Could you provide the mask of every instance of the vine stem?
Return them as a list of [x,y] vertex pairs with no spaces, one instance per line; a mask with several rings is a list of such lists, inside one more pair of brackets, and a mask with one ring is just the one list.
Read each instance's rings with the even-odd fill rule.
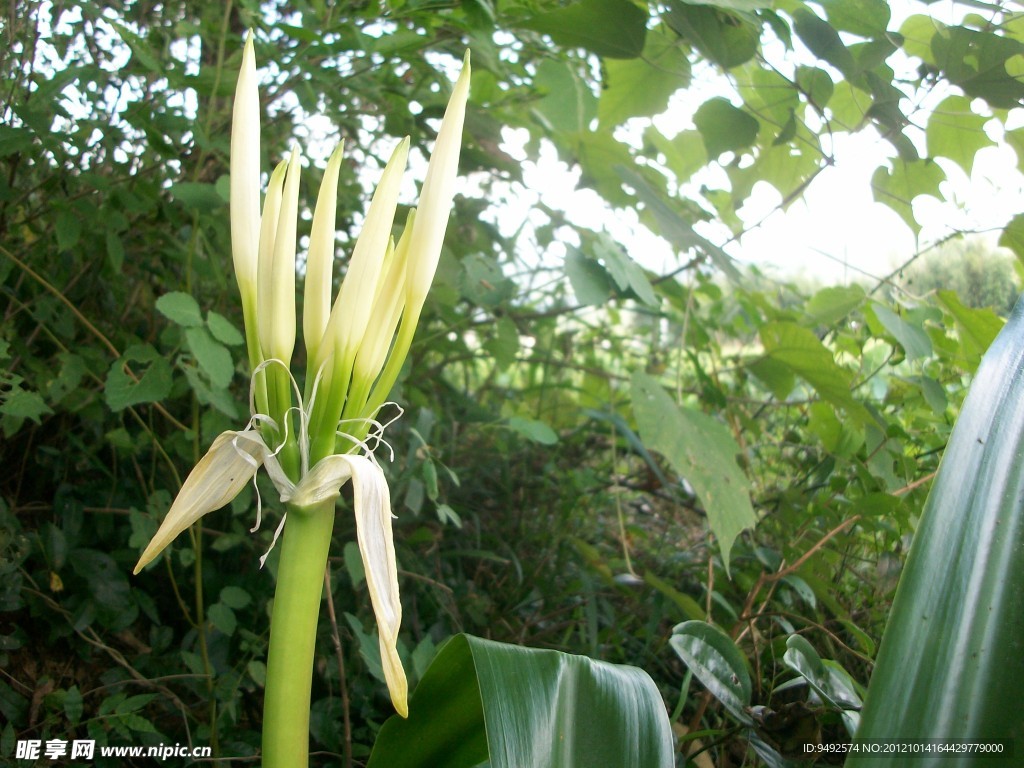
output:
[[288,520],[282,540],[270,634],[264,707],[262,768],[304,768],[308,765],[310,694],[318,617],[324,586],[324,576],[333,528],[335,503],[333,499],[303,508],[288,506]]

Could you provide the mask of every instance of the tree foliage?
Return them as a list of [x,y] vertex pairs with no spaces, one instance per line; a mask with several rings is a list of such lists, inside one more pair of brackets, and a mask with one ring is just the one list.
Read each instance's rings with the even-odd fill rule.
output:
[[[230,256],[226,197],[231,95],[245,29],[254,28],[264,84],[264,168],[298,138],[318,170],[338,138],[347,140],[339,203],[339,272],[358,231],[370,181],[399,136],[410,135],[416,156],[432,142],[453,69],[471,47],[474,76],[459,199],[436,283],[398,397],[407,415],[390,433],[406,617],[402,648],[415,681],[445,638],[459,632],[643,666],[659,684],[687,752],[708,748],[739,765],[744,754],[781,766],[799,732],[841,739],[850,714],[834,696],[836,685],[863,691],[907,544],[969,378],[1003,321],[952,284],[932,294],[883,282],[805,290],[740,269],[732,258],[746,226],[739,212],[758,184],[771,185],[785,209],[834,163],[836,135],[875,130],[893,154],[872,176],[872,193],[918,231],[913,200],[942,194],[953,165],[970,171],[978,151],[1000,140],[1022,152],[1024,136],[1008,119],[1023,97],[1024,19],[1007,4],[972,4],[948,25],[922,5],[898,23],[881,0],[632,3],[628,0],[292,3],[15,3],[5,23],[0,136],[0,283],[5,301],[0,336],[0,611],[0,653],[10,674],[0,681],[0,754],[12,755],[17,738],[94,738],[105,744],[191,742],[233,758],[256,754],[274,559],[257,569],[272,532],[249,533],[256,494],[244,493],[141,579],[127,575],[188,470],[215,435],[243,420],[248,386]],[[333,620],[322,621],[311,735],[325,765],[348,753],[364,761],[387,710],[350,514],[341,506],[328,582]],[[522,157],[547,163],[551,147],[603,206],[605,229],[578,225],[572,212],[539,203],[515,220],[525,190]],[[689,681],[693,649],[733,647],[751,682],[735,708]],[[636,220],[669,243],[678,261],[658,273],[610,223]],[[1024,217],[1008,222],[1000,242],[1024,259]],[[717,495],[723,487],[749,501],[751,514],[723,514]],[[676,627],[684,621],[710,621],[716,633]],[[647,120],[672,108],[672,124]]]

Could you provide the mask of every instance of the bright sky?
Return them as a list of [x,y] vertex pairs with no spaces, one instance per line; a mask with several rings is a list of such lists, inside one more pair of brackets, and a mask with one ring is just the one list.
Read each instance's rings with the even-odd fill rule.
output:
[[[755,263],[767,272],[787,276],[807,275],[830,283],[864,278],[863,272],[882,277],[922,248],[957,231],[999,230],[1015,213],[1024,212],[1024,178],[1017,170],[1017,155],[1005,145],[979,151],[970,178],[954,164],[939,160],[949,179],[942,186],[943,201],[921,196],[914,204],[915,216],[923,226],[919,239],[891,208],[873,201],[870,180],[875,169],[896,153],[870,129],[857,134],[837,136],[834,146],[835,165],[821,173],[802,199],[785,211],[776,211],[762,225],[725,249],[740,261]],[[527,216],[531,198],[567,212],[574,223],[594,229],[607,229],[643,266],[663,272],[679,264],[669,245],[637,225],[632,214],[609,216],[607,207],[593,191],[576,189],[579,173],[559,162],[552,147],[546,147],[539,163],[524,163],[526,192],[518,203],[524,208],[509,218],[517,223]],[[696,82],[685,94],[686,109],[678,93],[668,112],[654,121],[667,135],[692,126],[692,110],[710,96],[723,94],[729,87],[720,76]],[[890,28],[898,29],[905,17],[922,12],[952,24],[965,10],[947,1],[926,6],[913,0],[897,0],[891,4],[893,17]],[[781,196],[765,184],[757,186],[740,215],[748,226],[765,218],[777,205]],[[508,130],[504,148],[516,157],[524,157],[521,148],[525,137]],[[714,242],[725,243],[730,233],[723,228],[697,226],[697,230]],[[780,46],[766,48],[767,58],[793,56]],[[722,177],[713,171],[696,180],[718,186]],[[933,94],[934,105],[952,92],[948,89]],[[924,155],[924,135],[911,135]],[[561,253],[547,253],[547,258],[557,259]],[[1024,122],[1018,118],[1012,128]]]

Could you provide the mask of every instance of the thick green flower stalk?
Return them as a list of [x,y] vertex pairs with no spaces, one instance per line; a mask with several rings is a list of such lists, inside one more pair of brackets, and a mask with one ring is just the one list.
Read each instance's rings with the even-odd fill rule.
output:
[[251,419],[244,429],[222,433],[187,478],[170,511],[134,569],[137,574],[179,534],[204,515],[230,502],[263,465],[288,509],[273,538],[283,535],[271,632],[265,700],[263,765],[267,768],[307,765],[310,691],[315,635],[336,502],[342,485],[352,479],[357,538],[378,629],[382,665],[394,708],[407,716],[407,680],[396,649],[401,616],[389,489],[372,450],[382,442],[384,427],[376,418],[403,366],[438,260],[452,203],[470,75],[468,53],[445,114],[422,188],[418,212],[413,210],[396,245],[391,234],[409,148],[408,137],[397,145],[376,189],[338,296],[331,304],[337,188],[343,147],[330,156],[315,209],[306,266],[302,326],[307,362],[303,393],[289,369],[296,341],[295,270],[300,166],[296,150],[273,171],[260,213],[259,100],[252,34],[246,42],[236,93],[231,143],[230,196],[233,261],[241,296],[249,361],[253,372],[250,393]]

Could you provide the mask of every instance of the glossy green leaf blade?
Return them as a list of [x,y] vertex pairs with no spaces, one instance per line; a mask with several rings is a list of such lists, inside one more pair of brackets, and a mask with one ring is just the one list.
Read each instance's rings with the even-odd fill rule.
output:
[[393,717],[382,728],[367,768],[409,768],[477,766],[487,760],[492,768],[583,768],[596,765],[613,765],[625,768],[671,768],[674,764],[673,743],[667,715],[658,690],[645,672],[636,668],[605,663],[580,656],[503,644],[459,634],[442,647],[411,698],[409,720]]
[[[1019,750],[1024,743],[1024,718],[1021,714],[1020,692],[1024,687],[1024,510],[1024,328],[1024,303],[1019,302],[1011,318],[982,360],[947,447],[904,570],[870,684],[858,739],[928,738],[977,740],[1014,739]],[[1020,762],[975,754],[943,755],[942,767],[1016,765]],[[904,765],[902,757],[875,755],[867,759],[853,759],[846,765],[878,767]]]
[[802,635],[791,635],[787,640],[787,649],[784,655],[785,664],[806,679],[819,696],[835,708],[843,709],[858,710],[862,703],[846,673],[840,667],[836,667],[833,661],[831,667],[821,659],[811,644]]
[[367,768],[425,768],[432,765],[444,765],[453,768],[470,768],[486,761],[488,753],[482,705],[472,657],[465,636],[459,634],[440,649],[416,688],[409,703],[409,718],[404,720],[396,714],[387,720],[379,732]]
[[731,546],[741,531],[757,524],[749,494],[749,482],[735,460],[740,449],[732,435],[723,424],[701,412],[679,407],[653,378],[638,371],[632,378],[632,402],[641,436],[647,446],[663,455],[677,473],[691,484],[707,513],[709,526],[718,540],[727,572]]
[[630,766],[672,766],[674,762],[672,738],[668,719],[659,692],[648,675],[638,668],[604,663],[581,656],[495,643],[477,638],[466,637],[474,657],[487,726],[492,768],[516,768],[521,765],[542,768],[563,768],[601,765]]
[[752,721],[747,709],[751,704],[752,686],[744,656],[731,638],[719,629],[703,621],[688,621],[676,626],[670,641],[671,646],[683,660],[694,675],[737,719],[748,724]]

